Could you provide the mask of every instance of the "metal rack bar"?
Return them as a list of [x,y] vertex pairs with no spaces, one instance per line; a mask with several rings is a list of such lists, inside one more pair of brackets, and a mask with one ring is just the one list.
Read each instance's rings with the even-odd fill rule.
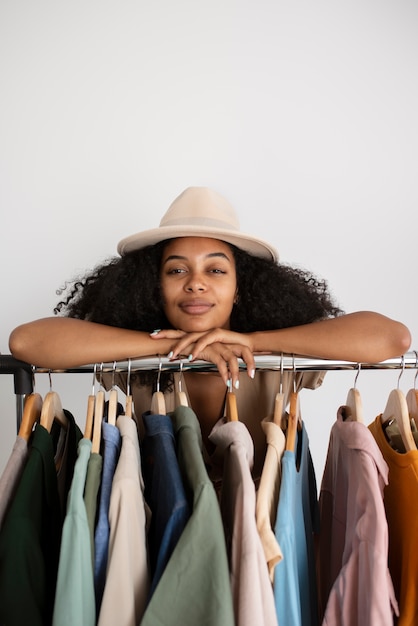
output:
[[[131,371],[179,371],[180,361],[172,361],[165,357],[151,357],[106,363],[85,365],[73,368],[51,370],[34,366],[30,364],[19,360],[10,355],[0,355],[0,374],[10,374],[14,376],[14,388],[16,396],[17,425],[19,426],[22,414],[25,395],[33,391],[33,375],[40,373],[91,373],[95,371],[110,372],[116,372],[127,371],[129,367]],[[263,370],[323,371],[356,370],[414,369],[418,369],[418,351],[412,350],[399,357],[390,359],[377,363],[362,363],[340,360],[330,360],[288,355],[259,355],[255,356],[256,369]],[[195,361],[181,360],[182,371],[216,371],[216,366],[205,361]],[[239,359],[239,369],[246,369],[246,364]]]

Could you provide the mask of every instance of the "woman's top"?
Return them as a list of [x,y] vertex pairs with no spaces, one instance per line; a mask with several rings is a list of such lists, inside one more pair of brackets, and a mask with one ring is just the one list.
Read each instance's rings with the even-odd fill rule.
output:
[[[299,372],[272,370],[257,370],[254,379],[250,378],[244,370],[239,376],[240,385],[238,390],[234,392],[236,397],[239,421],[246,425],[254,442],[254,457],[253,478],[260,478],[266,451],[266,436],[260,422],[267,416],[273,414],[276,395],[280,390],[284,395],[286,407],[290,393],[294,390],[299,391],[304,388],[315,389],[322,384],[325,372],[313,371]],[[150,386],[141,385],[132,379],[131,390],[140,436],[143,427],[141,417],[143,413],[150,410],[153,390]],[[186,393],[189,406],[193,409],[187,389],[186,377],[179,372],[174,372],[174,383],[173,388],[165,393],[165,403],[167,414],[175,410],[175,392],[181,384],[181,390]],[[220,456],[215,453],[211,454],[204,448],[205,459],[211,479],[216,482],[222,478],[222,465]],[[114,383],[126,394],[126,373],[122,372],[106,373],[102,375],[102,383],[108,390]],[[204,376],[208,373],[195,371],[192,375]],[[225,395],[228,390],[225,386]]]

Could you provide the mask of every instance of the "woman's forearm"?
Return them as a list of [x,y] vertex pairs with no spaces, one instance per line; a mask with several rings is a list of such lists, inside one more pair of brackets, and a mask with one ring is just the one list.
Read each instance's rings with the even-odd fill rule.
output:
[[[148,356],[156,354],[157,345],[147,333],[118,328],[72,318],[59,317],[41,319],[21,325],[12,331],[9,341],[9,346],[11,353],[14,357],[37,366],[53,369],[75,367],[92,363],[108,362]],[[158,343],[158,349],[161,354],[167,354],[171,350],[172,340],[167,339]]]
[[254,353],[261,352],[269,352],[304,355],[309,357],[375,363],[404,354],[409,349],[411,342],[411,336],[407,327],[403,324],[377,313],[365,311],[344,315],[339,317],[300,326],[287,328],[274,331],[256,332],[251,334]]

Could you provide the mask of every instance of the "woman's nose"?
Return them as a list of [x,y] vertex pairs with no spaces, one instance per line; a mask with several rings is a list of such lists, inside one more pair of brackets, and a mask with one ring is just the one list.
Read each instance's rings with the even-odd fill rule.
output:
[[201,275],[197,274],[192,274],[189,278],[186,285],[186,291],[191,292],[200,292],[205,290],[206,288],[204,281]]

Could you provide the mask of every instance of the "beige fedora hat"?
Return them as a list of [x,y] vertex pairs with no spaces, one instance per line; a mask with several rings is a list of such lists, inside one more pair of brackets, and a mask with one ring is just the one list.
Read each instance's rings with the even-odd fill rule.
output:
[[167,239],[182,237],[205,237],[217,239],[230,243],[256,256],[278,260],[278,254],[274,247],[260,239],[240,232],[238,219],[234,209],[227,200],[216,192],[206,187],[188,187],[172,203],[162,218],[159,227],[134,234],[123,239],[118,243],[117,250],[121,256],[130,252]]

